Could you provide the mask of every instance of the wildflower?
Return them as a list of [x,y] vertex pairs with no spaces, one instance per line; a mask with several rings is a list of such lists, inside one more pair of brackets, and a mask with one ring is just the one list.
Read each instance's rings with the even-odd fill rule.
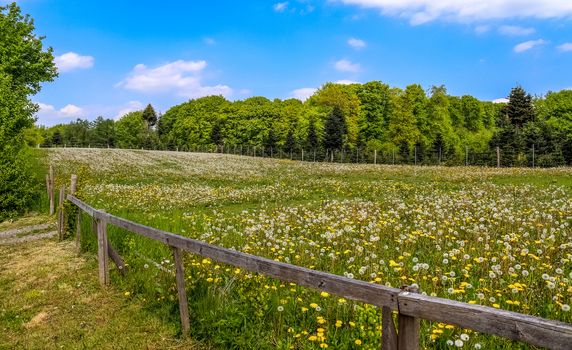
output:
[[570,310],[570,306],[568,304],[565,304],[561,305],[561,310],[565,312],[571,311]]
[[277,307],[277,311],[282,312],[284,311],[284,307],[280,305],[280,306]]
[[329,293],[328,293],[324,291],[323,291],[320,293],[321,297],[325,297],[323,298],[329,297]]
[[362,343],[363,342],[359,339],[357,339],[353,342],[357,345],[361,345]]

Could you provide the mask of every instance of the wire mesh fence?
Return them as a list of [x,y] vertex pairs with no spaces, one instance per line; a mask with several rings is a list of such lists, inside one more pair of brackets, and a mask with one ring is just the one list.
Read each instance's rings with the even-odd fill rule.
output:
[[[286,149],[282,147],[266,147],[255,145],[235,144],[237,145],[202,145],[159,147],[139,147],[135,149],[148,150],[158,150],[184,152],[232,154],[233,155],[313,162],[349,163],[370,164],[438,166],[474,166],[497,167],[551,167],[572,166],[572,159],[567,159],[561,150],[551,151],[538,151],[534,147],[524,150],[505,149],[501,147],[485,151],[476,151],[467,147],[462,153],[456,152],[448,152],[441,150],[422,151],[416,147],[408,152],[398,151],[387,151],[357,148],[351,149],[326,150],[321,148],[311,149],[304,148]],[[67,143],[60,145],[41,145],[37,147],[47,148],[119,148],[114,145],[97,143],[93,144],[73,143]]]

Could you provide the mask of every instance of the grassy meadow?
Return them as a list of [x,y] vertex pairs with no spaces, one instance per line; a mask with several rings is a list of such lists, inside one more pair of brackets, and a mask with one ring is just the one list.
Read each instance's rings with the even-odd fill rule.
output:
[[[314,163],[212,154],[128,150],[54,149],[41,151],[46,162],[54,165],[59,183],[67,183],[72,172],[79,175],[79,197],[93,206],[140,223],[237,250],[340,275],[394,287],[417,283],[423,293],[572,323],[572,168],[543,169],[456,167],[426,167]],[[197,256],[185,254],[186,281],[191,315],[191,336],[217,349],[380,349],[381,309],[253,274]],[[162,245],[115,228],[110,228],[110,239],[128,264],[127,278],[112,270],[113,285],[121,290],[125,298],[135,299],[168,324],[178,325],[179,319],[171,252]],[[422,321],[421,345],[430,349],[461,348],[472,349],[527,348],[523,345],[443,324]],[[96,241],[89,232],[91,223],[83,217],[83,250],[95,252]]]

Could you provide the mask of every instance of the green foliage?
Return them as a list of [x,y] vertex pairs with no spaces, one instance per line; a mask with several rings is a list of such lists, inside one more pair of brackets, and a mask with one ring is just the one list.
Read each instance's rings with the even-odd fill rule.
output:
[[533,107],[531,95],[526,93],[522,87],[518,86],[511,90],[509,97],[509,101],[506,107],[506,113],[511,124],[517,127],[521,127],[528,122],[533,121],[535,117],[535,112]]
[[309,122],[306,141],[306,145],[309,149],[314,150],[318,149],[319,143],[318,134],[316,129],[315,120],[314,118],[311,118]]
[[39,37],[34,34],[34,22],[29,15],[22,15],[19,6],[15,3],[0,7],[0,72],[12,78],[12,87],[25,95],[35,94],[41,90],[40,82],[52,81],[57,75],[57,71],[53,62],[52,47],[44,51],[42,41],[45,37]]
[[264,146],[267,150],[268,148],[268,152],[272,152],[273,149],[276,149],[277,142],[275,134],[273,130],[274,129],[270,129],[264,141]]
[[285,151],[288,152],[292,152],[295,150],[296,146],[296,141],[294,136],[294,132],[291,128],[288,132],[284,146]]
[[0,222],[8,218],[14,217],[28,209],[35,201],[39,190],[38,181],[33,175],[33,172],[29,161],[30,155],[25,149],[18,149],[17,147],[3,146],[3,152],[0,156],[0,194]]
[[224,141],[221,128],[221,124],[217,121],[212,128],[210,138],[211,142],[216,145],[222,145]]
[[144,110],[143,109],[142,116],[143,120],[146,122],[149,129],[156,125],[157,121],[157,115],[154,109],[151,104],[148,104]]
[[392,90],[392,101],[394,112],[389,119],[388,132],[389,139],[393,145],[400,147],[403,154],[409,154],[410,149],[416,144],[420,137],[420,133],[417,124],[415,113],[415,108],[412,93],[415,94],[415,88],[409,90],[409,92],[396,89]]
[[117,139],[117,146],[121,148],[135,148],[144,147],[147,136],[148,136],[146,124],[142,117],[142,112],[130,112],[125,115],[115,123],[115,131]]
[[[373,152],[377,150],[386,162],[397,153],[399,162],[413,162],[414,154],[421,164],[440,164],[443,158],[449,159],[445,164],[464,163],[466,151],[483,157],[481,164],[496,164],[495,147],[499,146],[507,164],[518,164],[513,159],[520,159],[520,164],[531,164],[532,146],[538,152],[547,153],[559,152],[567,165],[572,162],[572,91],[549,93],[546,97],[533,100],[521,87],[512,89],[509,104],[485,102],[468,95],[457,97],[448,95],[446,86],[434,86],[426,93],[420,85],[412,84],[405,89],[393,88],[377,80],[363,84],[343,85],[328,82],[304,103],[296,99],[283,100],[254,97],[241,101],[230,102],[221,96],[209,96],[191,100],[171,108],[156,122],[157,128],[148,128],[144,110],[139,117],[116,122],[99,118],[94,122],[80,120],[64,125],[59,125],[41,131],[45,145],[99,146],[192,150],[201,146],[224,145],[227,150],[239,145],[262,147],[268,155],[280,152],[323,150],[329,149],[332,139],[323,137],[328,133],[338,133],[329,120],[332,110],[337,107],[343,114],[341,145],[335,141],[336,148],[344,148],[353,157],[373,161]],[[37,139],[30,134],[30,144]]]
[[362,85],[358,88],[357,93],[361,106],[360,110],[359,133],[363,143],[375,139],[380,140],[383,136],[388,123],[389,117],[391,113],[390,92],[389,86],[378,81],[373,81]]
[[343,113],[340,107],[334,106],[325,123],[323,140],[324,144],[324,148],[328,150],[339,150],[343,146],[344,136],[346,133],[347,128],[344,117]]
[[[33,20],[27,15],[22,15],[18,6],[13,3],[7,6],[0,7],[0,221],[20,213],[27,209],[34,201],[37,188],[31,174],[31,168],[25,148],[24,131],[32,127],[34,122],[34,115],[38,107],[29,100],[29,96],[39,92],[41,82],[50,81],[57,75],[51,48],[44,51],[42,45],[43,38],[35,36]],[[28,140],[36,141],[33,135],[28,134]]]

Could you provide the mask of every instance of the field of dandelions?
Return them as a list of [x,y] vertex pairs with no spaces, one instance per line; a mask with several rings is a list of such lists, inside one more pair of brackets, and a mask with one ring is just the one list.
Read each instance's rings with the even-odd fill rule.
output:
[[[227,155],[152,151],[56,149],[46,151],[46,160],[55,166],[59,182],[67,182],[71,173],[79,174],[79,197],[95,207],[147,225],[233,249],[297,265],[394,287],[416,283],[425,294],[572,323],[572,168],[543,169],[503,169],[468,167],[420,167],[297,162]],[[220,349],[379,349],[381,340],[381,309],[251,273],[186,253],[185,270],[191,317],[191,336]],[[125,298],[138,298],[146,303],[150,312],[162,313],[166,322],[179,323],[171,252],[162,245],[115,228],[110,228],[110,239],[129,265],[126,278],[112,272],[113,285],[124,290]],[[473,349],[528,348],[521,344],[441,323],[422,321],[421,347],[431,349]],[[96,243],[92,235],[84,233],[92,227],[85,216],[83,249],[94,251]]]

